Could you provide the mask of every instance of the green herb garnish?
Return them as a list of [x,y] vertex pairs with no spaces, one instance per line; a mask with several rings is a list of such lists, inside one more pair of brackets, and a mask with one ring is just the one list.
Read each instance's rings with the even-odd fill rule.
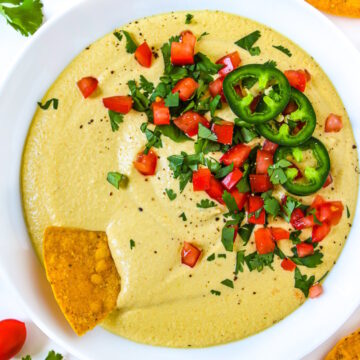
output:
[[215,260],[215,253],[211,254],[211,255],[207,257],[207,261],[210,261],[208,262]]
[[185,24],[190,24],[192,20],[194,17],[194,15],[193,15],[189,13],[187,15],[186,13]]
[[234,287],[233,281],[229,279],[224,279],[226,280],[221,281],[221,284],[225,286],[229,287],[233,289]]
[[216,206],[216,203],[215,202],[208,199],[202,199],[199,204],[198,202],[196,205],[198,208],[202,208],[206,209],[207,208],[211,208]]
[[275,46],[277,45],[273,45],[273,49],[274,48],[282,52],[288,56],[289,57],[293,56],[292,55],[292,54],[289,49],[286,48],[281,45]]
[[124,115],[120,113],[114,112],[116,111],[109,110],[108,113],[110,121],[112,131],[114,132],[118,130],[119,128],[119,124],[123,122],[124,118]]
[[124,30],[122,30],[123,33],[126,39],[126,51],[131,54],[135,53],[136,49],[137,49],[137,45],[130,34],[130,33]]
[[268,169],[268,173],[270,177],[270,181],[274,184],[283,184],[287,181],[287,177],[284,170],[285,169],[292,165],[291,162],[288,161],[284,159],[280,159],[276,164],[270,165]]
[[118,172],[108,172],[107,177],[107,181],[117,189],[118,189],[121,187],[126,187],[128,182],[128,177],[125,175]]
[[129,244],[130,242],[130,249],[132,250],[135,246],[135,241],[132,239],[131,238]]
[[253,47],[253,46],[261,36],[261,34],[259,30],[257,30],[235,42],[235,44],[244,49],[248,51],[251,55],[252,56],[259,55],[261,51],[259,47]]
[[221,295],[221,292],[216,290],[210,290],[210,293],[214,295],[219,296]]
[[295,288],[297,288],[301,290],[305,296],[306,297],[308,297],[310,287],[314,284],[315,278],[313,275],[308,278],[307,275],[302,275],[299,269],[297,268],[295,268],[294,278],[295,282]]
[[200,123],[199,124],[198,133],[198,137],[204,139],[210,140],[213,141],[217,141],[217,137],[216,134],[212,133],[211,130],[210,130],[204,126]]
[[121,32],[122,31],[114,31],[113,34],[120,42],[122,40],[123,36]]
[[243,267],[245,260],[245,250],[242,250],[237,252],[236,257],[235,271],[234,272],[236,276],[239,272],[243,272]]
[[171,92],[166,96],[165,101],[165,106],[170,107],[175,107],[179,106],[179,92],[174,93]]
[[255,226],[254,224],[246,224],[241,227],[240,227],[238,231],[239,235],[243,241],[245,247],[250,239],[252,233]]
[[[40,103],[42,102],[37,102],[38,106],[42,109],[44,110],[48,110],[51,104],[53,109],[56,110],[58,109],[59,100],[57,98],[53,98],[46,101],[45,104]],[[0,8],[1,10],[1,6]]]
[[225,226],[222,230],[221,242],[223,243],[224,247],[227,251],[233,251],[233,243],[235,231],[236,230],[232,227],[227,227]]
[[172,189],[165,189],[165,191],[167,195],[170,200],[171,201],[176,200],[174,199],[178,196],[177,195]]
[[183,221],[187,221],[187,218],[184,212],[183,212],[179,215],[180,219],[181,217]]

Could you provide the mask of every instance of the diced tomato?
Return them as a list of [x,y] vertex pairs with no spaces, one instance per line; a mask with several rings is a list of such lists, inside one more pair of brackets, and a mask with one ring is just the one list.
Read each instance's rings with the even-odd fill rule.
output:
[[268,172],[268,167],[272,165],[273,165],[273,156],[270,152],[263,150],[259,150],[257,151],[256,164],[256,174],[267,174]]
[[222,197],[224,190],[224,189],[220,181],[219,181],[212,175],[211,174],[210,183],[210,187],[206,192],[211,198],[217,201],[222,204],[224,204]]
[[290,237],[290,232],[280,227],[270,227],[271,232],[274,240],[277,241],[285,239],[289,239]]
[[190,45],[193,49],[195,48],[196,40],[196,36],[189,30],[184,30],[186,31],[182,31],[180,35],[180,42],[184,44]]
[[184,242],[183,247],[181,253],[181,262],[186,265],[190,267],[194,267],[198,260],[201,254],[201,250],[200,250],[196,247],[190,243],[186,242]]
[[[249,199],[248,214],[255,213],[255,212],[263,207],[264,203],[263,199],[259,196],[251,196]],[[266,210],[262,209],[259,216],[256,219],[256,214],[251,215],[248,220],[249,223],[253,224],[257,224],[264,225],[265,223],[265,211]]]
[[176,42],[172,42],[171,47],[171,63],[174,65],[182,66],[183,65],[190,65],[194,63],[194,49],[191,45],[184,43]]
[[20,351],[23,346],[25,342],[27,333],[26,330],[25,323],[14,319],[7,319],[0,321],[0,360],[8,360],[13,358]]
[[180,100],[185,101],[187,101],[194,93],[199,86],[197,82],[192,78],[188,77],[189,78],[180,79],[182,80],[178,81],[174,88],[173,87],[172,93],[174,93],[178,92]]
[[170,111],[169,109],[165,104],[163,100],[161,101],[157,101],[152,104],[153,116],[153,120],[155,125],[166,125],[170,124]]
[[223,144],[230,145],[232,144],[234,125],[234,123],[228,121],[222,120],[215,123],[213,123],[211,130],[216,134],[217,138],[217,142]]
[[302,243],[296,245],[296,246],[298,257],[302,258],[313,254],[314,252],[314,248],[312,244],[309,244],[304,242]]
[[266,254],[274,251],[275,247],[275,244],[273,240],[271,232],[269,228],[259,228],[254,232],[255,238],[256,249],[259,254]]
[[296,265],[291,259],[285,258],[287,259],[283,259],[281,263],[281,266],[284,270],[289,271],[294,271],[296,267]]
[[151,148],[148,153],[149,154],[144,154],[143,150],[141,152],[137,154],[136,160],[133,162],[134,166],[141,174],[146,175],[154,175],[155,173],[157,162],[157,155]]
[[298,109],[298,107],[295,101],[290,101],[285,108],[282,113],[284,116],[288,115],[292,113]]
[[312,285],[309,289],[309,297],[313,299],[320,296],[323,292],[323,288],[321,284],[319,283]]
[[265,174],[251,174],[249,175],[250,185],[251,189],[253,193],[260,193],[268,191],[272,188],[272,183],[271,183],[269,175]]
[[325,132],[339,132],[343,127],[342,120],[341,116],[337,115],[331,113],[327,118],[325,124]]
[[329,171],[329,173],[325,182],[323,186],[323,188],[325,188],[331,184],[332,184],[333,180],[331,173]]
[[192,176],[193,186],[193,190],[196,191],[201,191],[208,190],[210,187],[210,183],[211,173],[209,169],[207,168],[201,168],[196,171],[193,172],[193,178]]
[[234,234],[233,241],[235,242],[237,236],[238,230],[238,225],[229,225],[228,228],[233,228],[234,230]]
[[127,114],[132,108],[133,101],[131,96],[112,96],[114,97],[103,98],[103,103],[106,108],[115,112],[121,113],[122,114]]
[[302,70],[288,70],[284,72],[284,73],[288,80],[291,86],[297,89],[302,92],[305,90],[307,81],[305,72]]
[[325,199],[321,196],[320,195],[316,195],[311,205],[311,208],[317,209],[322,205],[326,203]]
[[241,62],[241,59],[239,54],[236,50],[235,52],[228,54],[216,61],[216,64],[222,64],[223,66],[218,72],[221,77],[225,77],[227,74],[231,72],[239,66]]
[[314,219],[314,215],[311,214],[294,221],[295,222],[291,224],[296,228],[294,229],[300,230],[306,228],[310,228],[314,226],[315,224]]
[[92,77],[85,77],[83,78],[77,82],[77,85],[82,94],[84,98],[88,98],[96,89],[98,85],[98,81],[96,78]]
[[268,152],[272,154],[274,154],[279,145],[268,140],[265,140],[263,144],[263,148],[262,148],[263,150]]
[[312,230],[312,242],[319,242],[323,240],[329,233],[331,229],[331,228],[330,224],[325,221],[325,222],[322,223],[322,225],[314,225],[313,229]]
[[296,228],[296,222],[301,219],[305,216],[304,212],[300,209],[299,208],[295,208],[291,215],[290,222],[292,226]]
[[181,130],[190,137],[198,134],[199,123],[208,128],[210,128],[210,124],[205,117],[197,113],[192,111],[188,111],[176,119],[174,120],[174,124]]
[[344,207],[341,201],[331,201],[323,204],[319,207],[318,208],[318,213],[317,211],[319,221],[321,222],[325,221],[329,222],[330,225],[336,225],[340,222],[344,208]]
[[226,102],[226,99],[223,92],[223,84],[224,78],[220,77],[210,83],[209,86],[209,90],[212,97],[215,97],[216,95],[220,95],[223,102]]
[[148,42],[144,42],[136,49],[135,54],[134,54],[136,59],[139,63],[141,65],[144,67],[150,68],[151,67],[152,59],[152,53],[150,48],[147,43]]
[[226,165],[231,165],[229,164],[233,163],[235,168],[242,166],[247,159],[251,151],[251,147],[244,144],[238,144],[225,153],[220,159],[220,162]]
[[236,168],[226,176],[222,181],[223,186],[228,190],[230,190],[239,182],[243,175],[243,173],[237,168]]
[[240,193],[236,187],[235,189],[231,190],[230,193],[234,198],[237,205],[240,211],[242,210],[248,198],[248,193]]

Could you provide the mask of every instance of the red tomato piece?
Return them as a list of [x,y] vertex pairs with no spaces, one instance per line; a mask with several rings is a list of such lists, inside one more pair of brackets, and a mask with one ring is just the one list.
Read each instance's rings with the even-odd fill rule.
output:
[[341,201],[330,201],[332,202],[327,202],[323,204],[318,207],[317,215],[320,222],[325,222],[323,221],[329,222],[330,225],[336,225],[340,222],[344,208],[344,207]]
[[188,77],[189,78],[180,79],[182,80],[178,81],[174,88],[173,87],[172,93],[174,93],[178,92],[180,100],[185,101],[187,101],[194,93],[199,86],[197,82],[192,78]]
[[184,30],[186,31],[182,31],[180,35],[180,42],[184,44],[190,45],[193,49],[195,48],[196,40],[196,36],[189,30]]
[[265,174],[249,174],[250,186],[253,193],[260,193],[265,192],[271,189],[272,189],[272,183],[271,183],[269,175]]
[[221,77],[225,77],[227,74],[231,72],[239,66],[241,62],[241,59],[239,54],[236,50],[235,52],[228,54],[216,61],[216,64],[222,64],[223,66],[218,72]]
[[312,242],[319,242],[323,240],[329,233],[331,229],[331,228],[330,224],[325,221],[325,222],[322,223],[322,225],[314,225],[313,229],[312,230]]
[[341,116],[337,115],[331,113],[327,118],[325,124],[325,132],[339,132],[343,127],[342,120]]
[[244,144],[238,144],[225,153],[220,159],[220,162],[226,165],[231,165],[229,164],[233,163],[235,168],[242,166],[247,159],[251,151],[251,147]]
[[165,104],[163,100],[161,101],[155,102],[152,104],[153,116],[153,120],[155,125],[169,125],[170,123],[170,113],[169,109]]
[[203,116],[197,113],[192,111],[188,111],[176,119],[174,120],[174,124],[187,135],[191,137],[198,134],[199,123],[208,128],[210,128],[210,124],[207,119]]
[[256,164],[256,174],[267,174],[268,172],[268,167],[272,165],[273,165],[273,154],[265,150],[259,150],[257,151]]
[[106,108],[115,112],[121,113],[122,114],[127,114],[132,108],[133,101],[131,96],[112,96],[114,97],[103,98],[103,103]]
[[285,239],[289,239],[290,237],[290,232],[280,227],[270,227],[271,232],[274,240],[277,241]]
[[243,175],[243,173],[237,168],[236,168],[226,176],[222,181],[223,186],[228,190],[230,190],[239,182]]
[[88,98],[96,89],[98,85],[98,81],[96,78],[92,77],[85,77],[83,78],[77,82],[77,85],[82,94],[84,98]]
[[211,130],[216,134],[217,138],[217,142],[223,144],[227,145],[231,145],[232,144],[234,125],[234,123],[228,121],[222,120],[217,122],[219,123],[213,123]]
[[313,254],[314,252],[314,248],[312,244],[304,243],[299,243],[301,244],[297,244],[296,246],[298,257],[302,258]]
[[152,59],[152,52],[150,48],[147,43],[148,42],[143,42],[136,50],[134,55],[136,59],[139,63],[141,65],[144,67],[150,68],[151,67]]
[[12,358],[20,351],[23,346],[25,342],[27,332],[26,331],[25,323],[14,319],[7,319],[0,321],[0,360],[8,360]]
[[292,212],[290,219],[290,222],[293,227],[297,229],[297,221],[303,218],[304,218],[305,214],[304,213],[301,209],[297,208]]
[[279,145],[272,142],[268,140],[265,140],[263,144],[263,146],[262,150],[269,152],[269,153],[274,154]]
[[306,228],[310,228],[314,226],[315,224],[314,219],[314,215],[311,214],[298,219],[293,222],[292,225],[293,225],[295,229],[300,230]]
[[287,78],[291,86],[297,89],[302,92],[305,90],[307,81],[305,72],[302,70],[288,70],[284,72],[284,74]]
[[290,259],[283,259],[281,263],[281,266],[284,270],[289,271],[294,271],[296,267],[296,264]]
[[157,155],[151,148],[148,153],[149,154],[144,154],[143,150],[141,152],[137,154],[136,160],[133,162],[134,166],[141,174],[146,175],[154,175],[155,173],[157,162]]
[[263,199],[259,196],[252,196],[249,198],[248,215],[248,222],[252,224],[257,224],[264,225],[265,223],[265,210],[263,209],[261,210],[260,215],[256,218],[255,214],[254,214],[249,217],[250,214],[255,212],[261,208],[263,207],[264,203]]
[[234,198],[239,210],[241,211],[243,208],[248,198],[248,193],[240,193],[236,188],[232,190],[231,189],[230,193]]
[[183,247],[181,253],[181,262],[186,265],[190,267],[194,267],[198,260],[201,254],[201,250],[200,250],[195,246],[190,243],[186,242],[184,242]]
[[223,84],[224,78],[220,77],[210,83],[209,86],[209,90],[212,97],[215,97],[216,95],[220,95],[223,102],[226,102],[226,99],[223,92]]
[[171,47],[171,63],[174,65],[182,66],[183,65],[190,65],[194,63],[194,49],[191,45],[184,43],[176,42],[172,42]]
[[208,190],[210,187],[210,183],[211,173],[209,169],[207,168],[201,168],[196,171],[193,172],[193,178],[192,176],[193,186],[193,190],[196,191],[201,191]]
[[217,201],[222,204],[224,204],[222,197],[224,190],[224,189],[220,181],[219,181],[212,175],[211,174],[210,182],[210,186],[208,190],[206,190],[206,193],[213,199]]
[[316,195],[311,205],[311,208],[313,208],[317,209],[322,205],[326,203],[325,199],[321,196],[320,195]]
[[325,188],[331,184],[333,183],[333,179],[331,174],[330,171],[325,182],[323,186],[323,188]]
[[255,238],[256,249],[259,254],[266,254],[274,251],[275,247],[275,244],[273,240],[271,232],[269,228],[259,228],[254,232]]
[[323,288],[321,284],[319,283],[312,285],[309,289],[309,297],[313,299],[320,296],[323,292]]

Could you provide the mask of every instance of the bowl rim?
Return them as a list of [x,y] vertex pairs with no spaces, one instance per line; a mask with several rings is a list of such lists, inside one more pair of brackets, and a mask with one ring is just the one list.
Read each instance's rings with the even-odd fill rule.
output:
[[[230,359],[235,358],[238,351],[259,358],[262,353],[268,355],[270,350],[279,359],[285,358],[291,353],[294,358],[301,358],[322,343],[347,319],[360,303],[360,287],[351,275],[360,272],[360,265],[349,260],[356,260],[356,249],[360,251],[360,245],[355,244],[355,239],[360,230],[358,204],[351,232],[336,265],[326,280],[327,292],[315,302],[308,301],[294,312],[275,325],[255,335],[237,342],[201,349],[171,349],[139,344],[118,337],[98,328],[81,338],[76,338],[69,329],[53,300],[37,297],[38,290],[52,297],[50,288],[39,268],[39,263],[29,243],[24,221],[19,216],[20,191],[19,186],[19,163],[22,151],[18,149],[19,142],[23,145],[31,118],[36,106],[36,100],[32,106],[27,99],[23,109],[15,109],[15,115],[10,112],[21,74],[31,70],[24,66],[24,59],[32,64],[43,55],[51,53],[47,48],[51,48],[49,35],[61,42],[62,37],[55,33],[69,25],[85,38],[68,45],[66,54],[58,65],[50,66],[50,75],[41,73],[39,65],[34,74],[26,75],[32,79],[36,73],[45,83],[34,90],[33,100],[42,95],[48,87],[66,65],[78,52],[86,39],[93,41],[116,27],[102,24],[108,19],[112,25],[118,16],[117,27],[125,23],[125,19],[134,19],[167,11],[215,9],[240,15],[254,19],[282,33],[279,29],[290,23],[299,31],[300,19],[313,30],[304,28],[301,35],[291,30],[284,35],[313,55],[336,87],[352,120],[353,130],[359,120],[355,117],[360,110],[355,97],[344,85],[360,84],[360,74],[353,71],[360,66],[360,55],[347,38],[322,14],[302,0],[280,0],[270,5],[264,0],[255,0],[250,4],[244,0],[238,0],[236,5],[230,0],[217,4],[204,0],[193,1],[185,0],[181,4],[171,3],[166,0],[133,0],[127,14],[114,15],[105,13],[104,8],[109,10],[121,2],[116,0],[104,0],[100,3],[96,0],[83,0],[46,22],[20,52],[10,70],[0,86],[0,119],[13,118],[16,125],[19,121],[22,126],[14,130],[2,122],[1,127],[6,130],[0,134],[0,147],[8,145],[9,152],[1,151],[0,162],[8,172],[8,178],[0,177],[0,195],[2,200],[0,206],[0,222],[7,236],[13,240],[13,245],[5,246],[4,241],[0,241],[0,270],[5,280],[18,296],[34,322],[51,338],[80,359],[97,359],[96,344],[111,347],[110,353],[103,349],[101,353],[109,357],[121,351],[129,356],[137,356],[145,354],[150,358],[171,359],[182,358],[185,351],[204,359],[215,359],[226,354]],[[77,16],[86,15],[95,21],[100,14],[101,24],[88,31],[79,28],[73,23]],[[29,284],[21,283],[21,277],[12,261],[15,255],[22,261],[22,266],[29,270]],[[278,17],[277,11],[288,16],[282,24],[264,14],[256,14],[255,10],[260,6]],[[293,338],[300,330],[304,333],[307,319],[312,319],[311,328],[294,342]],[[329,51],[331,45],[337,50],[335,56],[326,60],[321,50]],[[318,50],[310,43],[310,39],[322,40]],[[335,72],[336,64],[346,63],[345,69]],[[360,135],[354,131],[356,142],[360,142]],[[64,36],[70,39],[71,31],[67,29]],[[285,349],[274,349],[282,343]],[[16,167],[8,159],[15,159]],[[22,223],[17,231],[17,220]],[[280,343],[277,335],[283,336]],[[329,311],[334,318],[328,318]],[[258,341],[263,344],[259,348]],[[80,23],[85,20],[78,18]],[[346,59],[345,54],[352,59]],[[153,11],[152,7],[160,10]]]

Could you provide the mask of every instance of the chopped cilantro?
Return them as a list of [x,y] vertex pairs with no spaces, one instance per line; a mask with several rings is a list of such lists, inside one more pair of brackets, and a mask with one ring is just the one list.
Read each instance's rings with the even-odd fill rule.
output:
[[301,233],[301,230],[295,230],[297,231],[292,231],[290,234],[290,235],[289,239],[291,240],[293,244],[297,244],[301,243],[301,239],[299,237]]
[[146,79],[143,75],[140,75],[140,88],[144,90],[144,95],[147,96],[153,92],[154,90],[154,84]]
[[245,250],[242,250],[237,252],[236,257],[235,271],[234,272],[236,276],[239,272],[243,272],[243,267],[245,260]]
[[186,13],[185,24],[190,24],[192,20],[194,17],[194,15],[193,15],[189,13],[187,15]]
[[264,208],[266,212],[267,213],[272,215],[275,217],[277,216],[280,211],[280,205],[277,199],[273,197],[271,191],[269,191],[264,193],[260,196],[263,198],[264,202]]
[[290,222],[291,215],[295,208],[301,207],[302,205],[299,201],[294,198],[290,196],[287,196],[286,202],[282,207],[282,214],[281,214],[285,221]]
[[126,51],[131,54],[135,53],[136,49],[137,49],[137,45],[130,34],[130,33],[124,30],[122,30],[123,33],[126,39]]
[[208,262],[215,260],[215,253],[211,254],[211,255],[207,257],[207,261],[210,261]]
[[178,196],[177,195],[172,189],[165,189],[165,191],[167,195],[170,200],[171,201],[176,200],[174,199]]
[[46,358],[44,359],[47,360],[62,360],[63,358],[63,356],[61,354],[57,353],[54,352],[56,351],[51,350],[48,354]]
[[314,284],[315,278],[313,275],[308,278],[307,275],[302,275],[299,269],[296,266],[294,276],[295,284],[295,288],[297,288],[301,290],[305,296],[306,297],[308,297],[309,292],[309,288]]
[[224,178],[226,176],[231,172],[233,171],[234,165],[232,162],[230,165],[223,167],[219,168],[216,172],[215,174],[215,178],[220,179],[220,178]]
[[123,36],[121,32],[122,31],[114,31],[113,35],[120,41],[122,40]]
[[143,133],[144,133],[146,137],[148,142],[145,147],[144,153],[147,154],[151,147],[160,148],[162,147],[161,134],[161,132],[155,128],[154,132],[147,128],[148,123],[143,123],[140,128]]
[[224,66],[222,65],[213,63],[207,56],[200,52],[195,55],[196,70],[201,71],[208,74],[214,75]]
[[272,67],[276,67],[277,65],[276,61],[272,60],[269,60],[265,62],[264,65],[267,66]]
[[187,141],[192,141],[192,139],[188,137],[177,127],[172,123],[168,125],[160,125],[155,128],[160,131],[164,136],[168,137],[172,140],[177,143],[181,143]]
[[141,112],[145,112],[149,108],[150,102],[146,95],[140,91],[140,88],[138,88],[135,81],[134,80],[130,80],[127,84],[129,88],[132,97],[133,103],[133,108],[137,111]]
[[117,131],[119,128],[119,124],[123,122],[124,118],[124,115],[120,113],[114,112],[116,111],[109,110],[108,113],[110,120],[111,128],[113,132]]
[[179,215],[180,219],[181,217],[183,221],[187,221],[187,218],[184,212],[183,212]]
[[221,253],[216,256],[219,258],[226,258],[227,257],[225,253]]
[[261,36],[261,34],[259,30],[257,30],[242,38],[235,42],[235,44],[249,52],[251,56],[259,55],[261,51],[259,47],[253,47],[253,46]]
[[322,224],[319,220],[316,215],[316,209],[311,209],[309,212],[309,214],[313,215],[313,217],[314,223],[318,225],[322,225]]
[[314,254],[303,257],[298,257],[296,249],[296,247],[294,247],[291,249],[294,254],[294,256],[290,258],[294,263],[298,265],[302,265],[309,268],[315,268],[322,263],[323,254],[318,250],[315,251]]
[[219,296],[221,295],[221,292],[216,290],[210,290],[210,293],[214,295]]
[[[45,104],[40,103],[42,102],[37,102],[38,106],[42,109],[44,110],[48,110],[51,104],[53,109],[56,110],[58,109],[58,105],[59,101],[57,98],[52,98],[45,102]],[[1,9],[1,5],[0,8]],[[1,11],[0,12],[1,14]]]
[[223,193],[222,198],[226,205],[229,211],[233,213],[238,211],[239,209],[236,202],[234,197],[227,191],[225,190]]
[[179,36],[174,36],[169,39],[169,42],[165,43],[161,48],[162,53],[163,57],[165,70],[165,74],[169,74],[171,71],[173,67],[170,60],[171,50],[171,43],[174,42],[178,42],[180,38]]
[[238,232],[240,236],[243,241],[244,246],[246,246],[250,238],[255,225],[253,224],[246,224],[239,228]]
[[135,241],[132,239],[131,238],[129,244],[130,242],[130,249],[132,250],[135,246]]
[[292,54],[289,49],[286,48],[281,45],[275,46],[277,45],[273,45],[273,49],[274,48],[282,52],[288,56],[289,57],[293,56],[292,55]]
[[202,208],[206,209],[207,208],[211,208],[216,206],[216,203],[215,202],[208,199],[202,199],[199,204],[198,202],[196,205],[198,208]]
[[199,124],[198,133],[198,137],[201,138],[213,141],[217,141],[217,137],[216,134],[212,133],[211,130],[210,130],[204,126],[200,123]]
[[221,284],[225,286],[229,287],[233,289],[234,287],[233,281],[229,279],[224,279],[226,280],[221,281]]
[[211,115],[212,117],[215,116],[215,111],[220,107],[220,109],[222,104],[221,101],[221,97],[220,95],[216,95],[210,102],[209,106]]
[[199,36],[200,37],[196,40],[199,41],[204,37],[210,34],[208,32],[204,32]]
[[348,207],[349,206],[346,206],[347,218],[350,218],[350,211]]
[[248,214],[248,218],[251,218],[253,216],[256,218],[254,219],[258,219],[260,216],[263,209],[263,207],[261,207],[255,211],[251,212]]
[[121,187],[126,187],[126,186],[128,182],[128,177],[125,175],[118,172],[108,172],[107,177],[107,181],[117,189],[119,189],[121,185]]
[[273,270],[272,264],[274,259],[274,253],[262,254],[258,254],[256,251],[244,257],[244,259],[250,271],[256,270],[259,272],[261,272],[265,266],[269,267]]
[[179,106],[179,92],[174,92],[176,93],[169,92],[165,99],[165,106],[170,107],[175,107]]
[[233,242],[235,231],[236,230],[232,227],[228,227],[224,226],[222,230],[221,242],[223,243],[224,247],[227,251],[233,251]]
[[287,181],[287,177],[284,171],[284,169],[292,165],[291,162],[288,161],[284,159],[280,159],[276,164],[270,165],[268,169],[268,173],[270,177],[270,181],[274,184],[283,184]]

